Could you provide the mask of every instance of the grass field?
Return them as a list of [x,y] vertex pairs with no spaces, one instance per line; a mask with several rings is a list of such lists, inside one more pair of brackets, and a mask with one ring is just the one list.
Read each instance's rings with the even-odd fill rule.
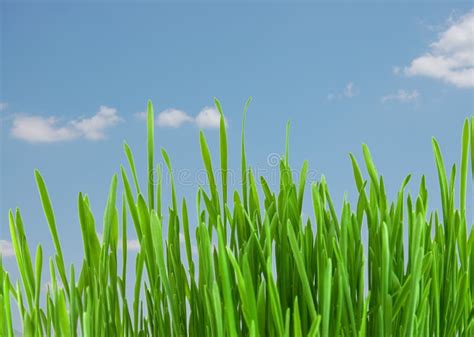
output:
[[[154,146],[154,116],[152,104],[148,103],[147,124],[148,173],[141,178],[147,178],[146,190],[141,190],[131,149],[124,144],[127,165],[111,180],[108,200],[103,219],[103,238],[99,237],[96,226],[100,220],[92,214],[88,197],[79,192],[77,203],[84,248],[83,266],[69,266],[63,256],[51,200],[41,173],[35,172],[36,182],[56,252],[49,260],[42,253],[42,247],[30,247],[19,210],[9,212],[10,233],[20,276],[18,282],[14,283],[0,261],[0,336],[14,337],[12,322],[13,309],[21,316],[24,336],[83,336],[87,337],[142,336],[261,336],[319,336],[324,337],[403,336],[474,337],[474,233],[466,215],[469,179],[474,179],[474,116],[465,121],[461,137],[462,155],[458,166],[454,165],[447,172],[438,143],[433,139],[434,162],[438,172],[441,209],[428,214],[428,190],[423,176],[416,196],[405,192],[410,175],[402,183],[395,201],[386,197],[384,180],[375,167],[367,146],[363,145],[363,171],[354,156],[350,155],[356,187],[359,192],[356,204],[343,203],[337,215],[324,177],[311,183],[311,194],[314,216],[304,223],[302,212],[308,166],[305,161],[296,182],[289,166],[288,148],[279,165],[280,182],[278,191],[272,191],[264,178],[254,176],[246,161],[244,128],[247,103],[242,124],[241,190],[229,191],[227,178],[228,168],[227,139],[224,116],[218,100],[215,105],[221,114],[219,166],[213,162],[204,134],[199,134],[202,156],[209,184],[197,189],[195,202],[198,213],[194,216],[188,214],[188,200],[178,200],[173,181],[171,162],[166,151],[160,152],[168,171],[159,173],[156,182],[153,174],[158,166]],[[133,226],[141,247],[135,259],[134,297],[127,299],[127,226]],[[171,205],[163,205],[161,177],[166,174],[172,178]],[[46,294],[43,290],[41,280],[49,272],[51,284]],[[362,231],[368,232],[368,240],[362,240]],[[117,196],[118,184],[125,193]],[[214,173],[217,167],[221,173],[218,180]],[[184,237],[185,250],[180,249]],[[192,251],[196,243],[197,255]]]

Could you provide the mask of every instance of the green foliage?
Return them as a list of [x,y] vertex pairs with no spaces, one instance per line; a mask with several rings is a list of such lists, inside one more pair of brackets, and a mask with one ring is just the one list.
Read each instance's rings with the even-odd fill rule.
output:
[[[134,184],[133,192],[125,167],[120,168],[123,191],[120,212],[117,207],[117,190],[120,184],[116,174],[112,178],[103,223],[104,237],[100,242],[88,197],[80,193],[78,197],[78,210],[84,248],[84,258],[80,271],[71,266],[67,274],[51,201],[42,176],[35,170],[36,182],[56,253],[49,261],[51,284],[45,294],[41,284],[44,262],[42,247],[38,246],[33,261],[19,210],[9,213],[10,234],[20,277],[14,286],[0,258],[0,337],[13,337],[12,308],[16,303],[23,326],[24,335],[29,337],[52,336],[119,337],[178,336],[200,337],[205,336],[254,337],[277,336],[346,337],[383,336],[474,337],[474,234],[466,216],[469,168],[474,180],[474,118],[467,119],[463,127],[458,200],[456,207],[456,168],[448,177],[439,144],[433,139],[435,163],[438,172],[442,210],[428,214],[428,194],[424,176],[417,196],[404,194],[410,175],[403,182],[394,202],[387,199],[383,177],[378,173],[368,147],[363,144],[363,156],[367,172],[367,179],[352,153],[350,158],[359,195],[355,208],[344,200],[339,217],[336,212],[324,177],[310,184],[315,220],[303,219],[302,212],[308,168],[308,162],[303,163],[298,183],[294,181],[289,164],[288,124],[285,156],[280,163],[280,184],[278,192],[271,191],[264,177],[255,177],[246,160],[243,126],[241,143],[242,190],[228,195],[228,157],[226,123],[221,104],[214,100],[220,115],[220,182],[216,180],[209,148],[202,132],[199,139],[210,190],[199,187],[196,198],[197,216],[194,223],[190,219],[186,200],[178,205],[170,157],[165,150],[161,152],[171,179],[172,204],[163,216],[161,170],[155,171],[154,126],[153,105],[148,102],[147,127],[147,199],[142,195],[131,149],[125,142],[124,149]],[[135,263],[135,278],[133,299],[127,298],[127,235],[128,217],[132,221],[140,246]],[[262,203],[256,181],[261,181]],[[250,99],[245,106],[243,125]],[[180,252],[184,240],[185,256]]]

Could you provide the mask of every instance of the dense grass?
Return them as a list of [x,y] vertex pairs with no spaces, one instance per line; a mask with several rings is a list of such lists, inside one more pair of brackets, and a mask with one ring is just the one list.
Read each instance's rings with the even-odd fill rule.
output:
[[[189,216],[185,199],[179,205],[173,182],[171,193],[172,203],[167,210],[162,203],[161,174],[173,174],[169,158],[164,149],[161,153],[169,172],[158,174],[158,182],[153,179],[156,164],[154,156],[154,117],[152,105],[148,104],[148,158],[147,191],[141,191],[131,150],[125,143],[124,148],[131,176],[122,166],[120,172],[124,195],[117,200],[118,176],[113,176],[103,222],[103,239],[99,240],[88,197],[80,192],[77,204],[84,246],[84,259],[81,268],[67,267],[63,256],[51,202],[44,181],[39,172],[35,172],[38,189],[57,254],[49,260],[50,288],[45,295],[41,283],[46,263],[39,245],[33,261],[19,210],[9,213],[10,231],[20,275],[19,281],[13,285],[8,274],[0,262],[0,336],[13,337],[12,310],[18,310],[22,319],[24,336],[196,336],[320,336],[324,337],[403,336],[474,337],[474,234],[466,216],[467,188],[470,170],[474,179],[474,117],[466,121],[462,133],[462,152],[459,175],[454,165],[447,176],[438,143],[433,138],[433,151],[438,174],[442,209],[429,214],[427,187],[422,177],[418,194],[412,196],[404,191],[410,176],[403,181],[395,201],[389,201],[385,192],[384,181],[374,165],[368,147],[362,146],[367,174],[362,172],[354,156],[350,155],[356,187],[359,192],[357,204],[352,207],[346,200],[337,215],[324,177],[310,185],[315,218],[304,223],[302,211],[308,165],[304,162],[298,181],[293,181],[288,159],[288,149],[280,164],[280,183],[278,192],[271,191],[264,178],[254,176],[246,162],[244,136],[242,130],[242,191],[228,191],[227,140],[224,118],[217,100],[215,105],[221,113],[220,144],[221,181],[217,181],[205,136],[200,134],[202,156],[210,187],[198,189],[196,198],[197,216]],[[135,262],[134,298],[127,298],[127,219],[131,219],[141,246]],[[179,244],[184,236],[185,255]],[[368,240],[362,240],[362,231],[368,232]],[[192,252],[193,242],[197,243],[197,255]]]

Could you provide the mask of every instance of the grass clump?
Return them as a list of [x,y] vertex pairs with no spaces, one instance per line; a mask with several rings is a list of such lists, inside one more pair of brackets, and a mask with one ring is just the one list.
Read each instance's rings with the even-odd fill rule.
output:
[[[200,133],[201,152],[209,183],[209,190],[199,187],[196,195],[197,217],[191,222],[186,199],[178,203],[169,155],[162,149],[162,156],[171,177],[171,204],[166,211],[162,204],[161,171],[155,183],[154,120],[152,104],[148,104],[148,165],[146,192],[141,191],[132,153],[127,143],[124,148],[132,180],[124,167],[120,169],[123,196],[117,200],[118,176],[113,176],[103,220],[103,239],[99,240],[88,197],[80,192],[77,205],[84,246],[84,258],[81,268],[66,267],[51,202],[42,175],[35,171],[36,181],[56,252],[49,260],[50,286],[46,294],[42,290],[41,281],[46,263],[39,245],[33,260],[19,210],[9,213],[10,232],[20,276],[15,285],[0,262],[0,336],[13,337],[12,310],[16,306],[22,321],[24,336],[144,337],[149,336],[249,336],[254,337],[277,336],[346,337],[383,336],[474,337],[474,233],[466,217],[467,187],[470,169],[474,178],[474,117],[466,120],[462,133],[462,152],[459,175],[456,180],[456,166],[447,174],[438,143],[433,139],[434,158],[438,173],[442,210],[429,213],[427,187],[423,176],[417,196],[404,192],[411,176],[404,179],[395,201],[388,200],[383,179],[377,171],[367,146],[362,146],[367,175],[363,174],[355,157],[350,155],[358,196],[357,204],[353,206],[344,200],[340,216],[336,212],[324,177],[310,185],[315,219],[304,222],[302,211],[308,165],[304,163],[298,181],[294,181],[289,165],[288,154],[280,161],[280,183],[278,191],[271,191],[264,177],[255,177],[246,162],[244,135],[242,130],[242,190],[229,193],[227,177],[228,169],[227,139],[224,116],[218,100],[215,105],[221,114],[220,141],[220,159],[221,181],[216,180],[211,156],[204,134]],[[132,221],[141,247],[135,261],[134,297],[127,298],[127,219]],[[185,243],[185,255],[181,250],[182,237]],[[193,252],[193,244],[195,238],[198,252]],[[363,239],[363,230],[369,234]]]

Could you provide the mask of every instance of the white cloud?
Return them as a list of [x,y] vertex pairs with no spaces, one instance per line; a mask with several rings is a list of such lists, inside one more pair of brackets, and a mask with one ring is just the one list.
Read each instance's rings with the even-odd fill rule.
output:
[[182,124],[190,122],[191,123],[193,122],[193,118],[186,113],[180,110],[174,109],[168,109],[163,111],[158,115],[156,123],[158,126],[165,127],[170,127],[177,128],[181,126]]
[[[206,106],[194,117],[184,111],[172,108],[171,109],[167,109],[159,113],[155,121],[156,126],[178,128],[187,123],[194,124],[200,128],[220,128],[220,114],[216,108]],[[146,120],[147,116],[147,112],[138,112],[133,115],[139,119]],[[225,126],[229,125],[227,119],[225,119]]]
[[4,102],[0,102],[0,111],[3,111],[8,107],[8,103]]
[[[220,124],[220,114],[217,110],[216,108],[210,107],[204,107],[199,113],[196,117],[195,120],[196,125],[200,128],[219,128]],[[225,119],[225,123],[227,126],[227,122]]]
[[[43,285],[43,291],[46,292],[53,289],[53,282],[51,281],[46,281]],[[56,285],[57,289],[64,289],[64,286],[61,280],[56,280]]]
[[358,92],[353,82],[348,82],[342,92],[336,93],[330,93],[327,95],[327,99],[330,100],[346,98],[352,98],[358,95]]
[[403,103],[407,103],[415,101],[420,97],[419,92],[416,90],[410,91],[412,92],[403,89],[399,89],[396,93],[389,94],[382,97],[381,100],[384,103],[391,101],[397,101]]
[[[132,240],[127,240],[127,250],[132,252],[136,252],[140,250],[140,243],[139,241],[135,239],[130,239]],[[120,244],[119,249],[123,248],[122,247]],[[120,241],[121,243],[121,240]]]
[[344,96],[350,98],[351,98],[357,95],[356,94],[354,90],[354,86],[353,82],[349,82],[346,86],[345,90],[344,91]]
[[12,124],[11,133],[13,137],[33,143],[46,143],[64,141],[73,139],[79,136],[78,132],[73,128],[68,125],[66,126],[58,126],[58,122],[56,118],[52,117],[30,116],[19,115],[14,117]]
[[[140,250],[140,243],[138,239],[128,239],[127,242],[127,251],[134,252],[136,252]],[[120,238],[119,237],[117,246],[118,250],[122,250],[122,238]],[[98,232],[97,235],[100,242],[102,245],[103,239],[103,234],[102,232]]]
[[145,111],[140,111],[142,112],[138,112],[134,113],[134,116],[138,119],[146,120],[147,118],[147,112]]
[[441,80],[461,88],[474,88],[474,10],[470,12],[451,23],[450,27],[441,33],[437,41],[433,42],[430,46],[429,51],[413,60],[409,66],[404,68],[403,73],[409,76],[423,76]]
[[0,240],[0,255],[3,257],[13,257],[15,254],[13,246],[11,242],[9,241],[4,240]]
[[65,141],[76,139],[82,137],[91,140],[99,140],[105,138],[105,130],[117,124],[121,119],[118,115],[116,109],[105,106],[100,106],[99,111],[93,116],[89,118],[82,118],[63,123],[59,123],[58,119],[54,117],[31,116],[19,114],[14,116],[12,122],[11,135],[16,138],[32,143],[47,143]]
[[121,119],[117,113],[117,109],[105,106],[100,106],[99,111],[93,116],[89,118],[84,118],[71,122],[72,126],[80,132],[87,139],[93,140],[97,140],[105,138],[105,130],[115,125],[121,121]]

